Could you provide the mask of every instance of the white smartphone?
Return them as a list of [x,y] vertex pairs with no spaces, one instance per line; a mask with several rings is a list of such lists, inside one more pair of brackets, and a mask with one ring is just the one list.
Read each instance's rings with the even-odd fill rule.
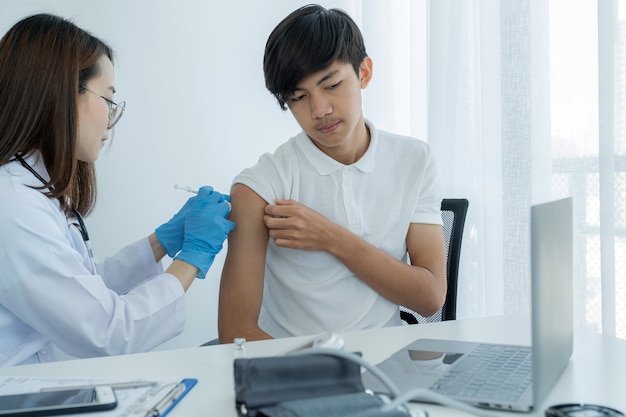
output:
[[95,411],[108,410],[115,408],[117,404],[117,400],[114,392],[112,388],[108,386],[94,386],[94,387],[75,389],[62,389],[54,391],[38,392],[22,394],[0,395],[0,416],[17,416],[21,417],[32,416],[47,416]]

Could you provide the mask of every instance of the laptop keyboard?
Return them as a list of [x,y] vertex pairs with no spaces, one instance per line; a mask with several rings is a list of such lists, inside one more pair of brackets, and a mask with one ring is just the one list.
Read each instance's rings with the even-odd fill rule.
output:
[[501,401],[514,402],[518,400],[532,381],[531,347],[515,346],[481,345],[476,349],[460,358],[452,368],[429,388],[441,394],[451,396]]

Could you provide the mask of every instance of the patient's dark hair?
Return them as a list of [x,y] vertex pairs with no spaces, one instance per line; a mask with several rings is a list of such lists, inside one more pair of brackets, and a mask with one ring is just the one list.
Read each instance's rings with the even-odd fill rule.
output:
[[286,98],[294,92],[298,83],[306,76],[326,68],[336,62],[350,63],[358,74],[361,63],[367,55],[362,35],[357,25],[345,12],[339,9],[327,9],[318,5],[308,5],[294,11],[278,24],[269,37],[266,45],[263,65],[266,85],[267,89],[274,95],[283,111],[287,109],[285,104]]

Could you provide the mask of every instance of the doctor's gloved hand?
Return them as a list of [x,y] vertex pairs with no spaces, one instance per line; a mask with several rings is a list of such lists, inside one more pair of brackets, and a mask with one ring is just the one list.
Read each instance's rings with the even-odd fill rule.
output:
[[187,200],[187,201],[179,211],[167,222],[156,228],[155,232],[159,242],[166,252],[169,257],[173,258],[181,249],[183,244],[185,220],[188,212],[197,196],[193,196]]
[[204,278],[213,262],[215,256],[222,248],[223,243],[231,230],[235,229],[235,224],[226,218],[230,211],[229,197],[213,190],[212,187],[205,186],[200,189],[195,201],[189,210],[185,222],[185,231],[182,249],[175,259],[180,259],[198,268],[198,278]]

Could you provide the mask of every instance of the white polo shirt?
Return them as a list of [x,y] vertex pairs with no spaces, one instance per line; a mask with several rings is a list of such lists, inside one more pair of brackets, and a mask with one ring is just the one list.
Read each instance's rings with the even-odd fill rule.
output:
[[[345,165],[331,158],[318,149],[304,132],[284,143],[272,154],[263,154],[256,165],[243,171],[233,181],[249,187],[267,202],[273,204],[276,199],[293,199],[313,209],[399,260],[406,258],[406,236],[410,223],[442,224],[440,207],[442,198],[437,179],[436,168],[429,145],[425,142],[376,130],[370,122],[366,121],[371,133],[371,140],[367,152],[355,164]],[[277,247],[271,238],[267,250],[263,301],[259,323],[260,327],[274,337],[296,336],[332,331],[336,332],[400,324],[398,305],[380,296],[329,253]]]

